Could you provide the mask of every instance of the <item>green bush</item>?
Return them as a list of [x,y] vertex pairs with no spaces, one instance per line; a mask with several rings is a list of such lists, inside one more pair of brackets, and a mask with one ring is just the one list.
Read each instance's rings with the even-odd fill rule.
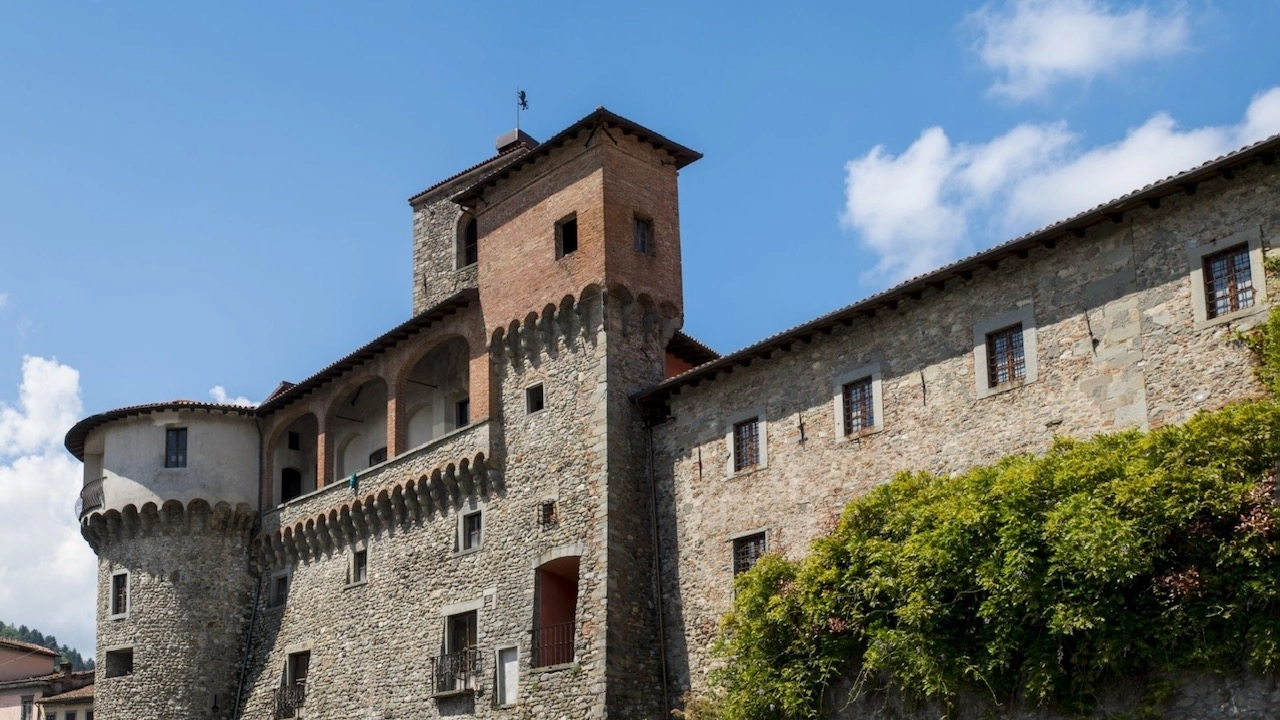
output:
[[1035,703],[1080,708],[1107,679],[1176,668],[1242,668],[1274,673],[1280,663],[1280,597],[1274,467],[1280,455],[1280,406],[1270,401],[1235,405],[1148,433],[1130,431],[1083,440],[1058,440],[1045,456],[1017,456],[953,477],[907,472],[847,506],[838,528],[798,563],[770,555],[737,579],[735,607],[724,619],[715,652],[727,661],[713,676],[715,715],[730,720],[821,717],[823,692],[839,676],[855,672],[886,678],[909,695],[948,700],[964,687]]

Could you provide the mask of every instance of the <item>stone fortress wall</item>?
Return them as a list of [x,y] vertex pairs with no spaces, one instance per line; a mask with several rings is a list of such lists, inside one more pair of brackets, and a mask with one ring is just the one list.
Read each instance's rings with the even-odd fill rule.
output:
[[[660,395],[668,403],[669,419],[654,428],[659,478],[667,633],[672,680],[679,690],[705,691],[707,671],[715,664],[708,653],[718,620],[733,604],[733,538],[764,531],[769,551],[796,558],[836,523],[846,503],[905,470],[956,472],[1012,454],[1044,452],[1058,435],[1080,437],[1123,428],[1148,428],[1183,421],[1195,412],[1262,394],[1247,350],[1232,335],[1263,320],[1269,306],[1262,281],[1263,252],[1280,241],[1280,175],[1274,165],[1256,164],[1231,178],[1203,182],[1190,194],[1178,194],[1096,223],[1086,230],[980,266],[967,277],[937,278],[914,294],[802,335],[770,355],[698,383],[671,381]],[[1209,322],[1205,317],[1200,266],[1202,253],[1243,243],[1248,243],[1260,295],[1255,306]],[[978,375],[986,369],[977,357],[988,332],[1022,321],[1027,352],[1027,380],[991,391]],[[873,427],[846,437],[839,417],[840,385],[856,377],[875,376],[878,417]],[[744,416],[760,416],[764,464],[737,473],[732,469],[730,441],[733,421]]]

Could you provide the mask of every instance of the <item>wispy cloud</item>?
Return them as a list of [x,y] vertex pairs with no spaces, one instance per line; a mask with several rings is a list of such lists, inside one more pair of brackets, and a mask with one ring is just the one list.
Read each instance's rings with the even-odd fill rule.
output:
[[81,414],[79,372],[54,360],[31,356],[24,358],[17,405],[0,403],[0,516],[6,519],[0,523],[0,620],[39,628],[87,655],[93,650],[95,626],[96,562],[92,551],[82,538],[72,508],[82,483],[82,467],[62,449],[62,437]]
[[969,17],[980,36],[977,49],[984,64],[1003,75],[990,89],[995,94],[1016,101],[1042,97],[1052,85],[1065,81],[1085,81],[1135,62],[1174,54],[1186,48],[1189,35],[1189,20],[1181,5],[1164,14],[1158,14],[1143,6],[1121,10],[1102,0],[1009,0],[999,5],[988,5]]
[[255,406],[259,403],[242,396],[231,397],[227,392],[224,386],[218,385],[210,389],[209,394],[215,403],[230,405]]
[[896,157],[880,146],[846,164],[846,201],[842,225],[857,232],[860,242],[880,259],[869,276],[894,280],[913,276],[998,241],[1066,217],[1227,152],[1280,131],[1280,90],[1278,86],[1254,98],[1239,124],[1181,129],[1168,114],[1158,113],[1114,143],[1085,148],[1082,137],[1063,124],[1023,124],[985,143],[953,144],[940,126],[926,129],[908,149]]
[[0,308],[2,308],[7,304],[8,298],[7,293],[0,293]]

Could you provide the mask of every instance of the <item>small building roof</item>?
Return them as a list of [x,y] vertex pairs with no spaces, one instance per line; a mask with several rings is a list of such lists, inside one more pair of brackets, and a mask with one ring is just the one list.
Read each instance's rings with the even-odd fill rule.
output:
[[44,646],[24,641],[5,638],[0,638],[0,647],[3,647],[24,652],[28,654],[36,654],[45,655],[51,657],[59,657],[58,653]]
[[91,683],[79,688],[40,699],[41,704],[80,704],[93,701],[94,695],[94,684]]

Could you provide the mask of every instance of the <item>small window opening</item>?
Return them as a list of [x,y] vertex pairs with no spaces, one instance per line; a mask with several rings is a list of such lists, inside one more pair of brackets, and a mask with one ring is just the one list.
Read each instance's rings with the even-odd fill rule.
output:
[[733,539],[733,572],[735,576],[754,568],[760,558],[767,552],[766,534],[762,532],[751,535]]
[[353,553],[352,561],[350,582],[351,584],[367,582],[367,550],[358,550]]
[[468,218],[464,226],[462,237],[462,246],[460,267],[466,267],[478,263],[478,233],[476,220],[473,218]]
[[272,578],[269,590],[269,606],[274,608],[284,606],[287,600],[289,585],[289,576],[286,574],[280,574]]
[[465,398],[455,403],[455,422],[457,428],[465,427],[470,424],[470,405],[469,398]]
[[575,215],[568,218],[557,223],[556,228],[557,258],[561,258],[578,250],[578,228]]
[[289,654],[286,659],[285,675],[281,686],[276,693],[276,699],[275,718],[292,718],[297,716],[298,709],[304,705],[306,692],[307,680],[309,675],[310,651]]
[[287,434],[287,448],[290,450],[301,450],[301,441],[300,434],[295,431],[289,431]]
[[546,500],[541,502],[539,512],[539,521],[542,526],[551,526],[557,524],[558,520],[557,515],[557,504],[555,500]]
[[571,663],[575,656],[575,627],[580,557],[570,556],[552,560],[537,569],[535,577],[535,623],[532,635],[532,667],[542,667]]
[[281,474],[281,502],[286,502],[302,495],[302,474],[300,470],[291,467],[282,469]]
[[132,647],[106,651],[105,656],[105,676],[109,678],[129,675],[133,673],[134,652]]
[[1248,244],[1245,243],[1205,257],[1203,261],[1207,318],[1211,319],[1253,306],[1255,302],[1255,292],[1253,287]]
[[737,423],[733,427],[734,457],[734,468],[736,472],[757,466],[760,462],[759,441],[759,418],[756,417]]
[[111,576],[111,587],[110,608],[112,617],[126,615],[129,611],[129,603],[128,582],[129,578],[127,572],[120,572]]
[[993,388],[1006,383],[1023,381],[1026,376],[1026,369],[1022,325],[1019,323],[987,334],[988,385]]
[[875,426],[873,395],[873,385],[871,376],[843,385],[844,432],[847,436]]
[[34,696],[25,696],[21,698],[20,705],[20,720],[34,720],[33,711],[34,713]]
[[482,513],[478,511],[463,516],[462,521],[462,527],[461,550],[468,550],[479,548],[482,541]]
[[166,445],[165,468],[187,468],[187,428],[168,428],[166,432]]
[[542,383],[527,388],[525,393],[526,399],[526,412],[530,414],[543,410],[545,406],[544,399],[544,391]]
[[654,241],[653,220],[639,216],[635,216],[633,224],[633,247],[636,252],[646,255],[652,255],[654,251]]
[[383,447],[376,450],[369,455],[368,462],[368,466],[371,467],[387,460],[387,447]]

